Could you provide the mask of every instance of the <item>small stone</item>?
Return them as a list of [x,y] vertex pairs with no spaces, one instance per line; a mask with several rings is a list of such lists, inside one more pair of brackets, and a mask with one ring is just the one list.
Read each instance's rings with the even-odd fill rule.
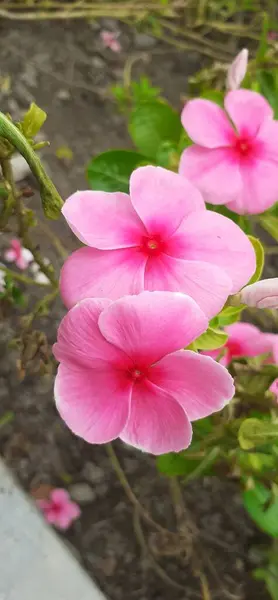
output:
[[134,44],[137,49],[149,49],[154,47],[157,43],[156,39],[153,37],[147,34],[141,33],[135,33],[134,40]]
[[91,60],[92,66],[98,69],[100,69],[104,68],[105,64],[105,60],[99,56],[93,56]]
[[71,99],[71,95],[69,91],[70,90],[64,89],[60,89],[57,93],[57,99],[63,101],[67,101]]
[[69,491],[71,498],[75,501],[80,504],[85,504],[90,503],[94,501],[96,497],[96,495],[93,489],[86,483],[74,483],[76,484],[72,484],[69,488]]
[[82,475],[85,479],[91,483],[95,484],[100,482],[104,480],[105,476],[105,471],[96,465],[92,462],[86,462],[82,471]]

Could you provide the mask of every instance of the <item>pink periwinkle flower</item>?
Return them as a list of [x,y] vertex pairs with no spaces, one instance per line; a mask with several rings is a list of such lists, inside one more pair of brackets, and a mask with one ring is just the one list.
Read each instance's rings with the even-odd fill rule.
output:
[[172,292],[145,292],[135,296],[126,296],[113,302],[107,299],[85,299],[69,311],[62,321],[58,331],[58,340],[53,349],[56,359],[60,362],[54,392],[57,408],[62,418],[73,432],[90,443],[106,443],[118,437],[126,443],[156,455],[185,448],[191,443],[192,430],[190,422],[204,417],[221,409],[234,395],[233,380],[226,369],[210,358],[188,350],[179,350],[187,346],[208,327],[208,319],[194,301],[186,295]]
[[49,500],[37,500],[37,505],[42,511],[48,523],[55,525],[58,529],[65,530],[69,528],[75,519],[76,520],[81,514],[80,507],[71,500],[67,490],[56,488],[50,492]]
[[12,239],[10,243],[10,247],[4,252],[4,259],[8,262],[14,262],[19,269],[23,270],[27,269],[28,266],[33,259],[33,255],[28,249],[23,247],[18,239]]
[[205,201],[214,204],[227,204],[229,209],[239,214],[261,214],[278,200],[278,122],[273,119],[273,110],[263,96],[253,91],[242,89],[228,92],[225,98],[225,111],[213,102],[203,99],[193,99],[186,104],[183,110],[181,119],[184,127],[194,144],[183,152],[180,163],[179,172],[194,183],[204,195]]
[[103,30],[100,34],[103,43],[105,47],[110,48],[113,52],[117,53],[121,52],[122,48],[120,43],[117,38],[118,36],[119,35],[109,31]]
[[277,377],[271,385],[269,389],[269,391],[273,393],[276,397],[276,401],[278,401],[278,379]]
[[269,308],[271,309],[278,308],[278,278],[271,278],[269,279],[261,280],[253,284],[246,286],[240,293],[240,301],[245,304],[251,307],[264,308]]
[[80,248],[67,259],[62,269],[60,283],[62,297],[67,307],[71,307],[85,297],[104,297],[115,299],[127,294],[137,294],[144,290],[157,290],[178,291],[190,295],[208,316],[213,316],[221,310],[229,294],[233,294],[248,282],[254,271],[256,262],[254,250],[248,238],[236,224],[224,216],[207,210],[199,191],[183,177],[160,167],[147,166],[135,169],[130,180],[130,194],[89,191],[77,192],[66,201],[62,209],[63,214],[72,230],[87,247]]
[[244,48],[239,53],[229,67],[227,73],[227,90],[235,90],[239,88],[246,74],[248,62],[248,50]]
[[242,322],[238,322],[226,327],[225,331],[228,335],[227,341],[223,347],[216,350],[202,352],[204,354],[216,359],[220,356],[220,363],[225,366],[229,365],[232,360],[236,358],[247,357],[253,357],[272,352],[273,348],[273,341],[269,335],[261,331],[254,325]]

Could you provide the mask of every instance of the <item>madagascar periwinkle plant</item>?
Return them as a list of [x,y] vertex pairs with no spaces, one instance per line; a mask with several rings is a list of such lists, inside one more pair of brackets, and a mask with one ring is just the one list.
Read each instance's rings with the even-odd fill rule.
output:
[[[33,104],[21,123],[13,123],[9,116],[0,115],[0,158],[3,181],[1,191],[3,206],[0,218],[3,231],[7,231],[12,219],[16,216],[17,229],[1,265],[2,301],[20,303],[22,285],[40,285],[47,292],[23,318],[18,340],[22,353],[21,372],[24,377],[26,348],[35,348],[40,357],[39,370],[47,373],[53,364],[44,334],[32,329],[33,319],[48,311],[59,290],[67,312],[60,325],[53,353],[59,364],[54,387],[55,402],[61,417],[74,434],[93,444],[105,444],[116,472],[139,517],[160,533],[166,531],[137,500],[120,465],[111,442],[118,437],[124,443],[156,456],[158,470],[171,478],[177,489],[197,477],[213,475],[234,477],[239,483],[245,508],[258,527],[273,540],[254,576],[264,579],[271,597],[277,600],[278,578],[277,538],[278,534],[278,337],[277,333],[278,279],[260,280],[264,264],[264,245],[257,236],[264,230],[278,242],[278,125],[271,105],[258,90],[241,87],[246,74],[248,53],[244,48],[228,70],[226,94],[217,93],[217,103],[204,97],[187,100],[180,116],[145,80],[136,86],[124,103],[128,118],[128,128],[136,151],[112,150],[93,158],[86,169],[90,190],[75,192],[63,203],[56,189],[42,167],[34,138],[44,121],[46,114]],[[62,216],[83,246],[68,257],[50,228],[46,229],[63,262],[59,284],[53,266],[41,254],[31,237],[37,218],[25,205],[26,190],[16,188],[11,167],[11,158],[16,150],[24,156],[39,184],[45,216],[53,220]],[[275,245],[266,248],[268,253],[278,253]],[[174,535],[180,547],[181,541],[178,530]]]

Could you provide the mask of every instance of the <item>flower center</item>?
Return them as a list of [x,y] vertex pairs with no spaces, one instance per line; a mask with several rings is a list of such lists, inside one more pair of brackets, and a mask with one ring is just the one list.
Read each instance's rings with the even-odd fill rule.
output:
[[243,158],[248,156],[252,153],[253,149],[253,145],[251,140],[246,137],[237,137],[235,143],[235,149],[238,155]]
[[235,357],[238,357],[243,355],[242,347],[239,341],[228,341],[227,343],[227,347],[229,358],[229,360],[231,360]]
[[128,377],[134,382],[132,383],[137,383],[141,381],[145,377],[145,373],[140,369],[138,367],[134,367],[128,371]]
[[159,235],[148,236],[142,236],[140,248],[143,253],[148,255],[149,257],[158,255],[162,252],[164,244]]

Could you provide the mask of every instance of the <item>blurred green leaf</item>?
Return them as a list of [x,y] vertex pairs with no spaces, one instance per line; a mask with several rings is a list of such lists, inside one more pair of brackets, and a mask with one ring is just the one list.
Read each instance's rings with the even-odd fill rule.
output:
[[155,158],[162,142],[168,141],[178,143],[182,132],[182,128],[179,114],[167,103],[158,100],[156,101],[151,101],[135,106],[130,115],[128,129],[133,142],[140,152],[150,158]]
[[212,90],[206,90],[201,93],[201,97],[205,99],[209,100],[217,104],[222,107],[223,107],[224,101],[224,94],[223,92],[219,90],[215,90],[211,89]]
[[47,117],[47,113],[40,108],[34,103],[31,103],[30,107],[23,119],[21,123],[21,127],[22,131],[26,138],[31,138],[35,136],[39,131],[44,123]]
[[159,147],[156,156],[156,163],[161,166],[165,168],[172,169],[177,171],[178,169],[179,160],[180,156],[178,150],[178,146],[172,142],[168,141],[164,141]]
[[254,418],[250,418],[243,421],[239,429],[238,436],[239,443],[242,449],[248,450],[266,443],[270,443],[278,441],[278,424],[273,423],[268,421],[264,421]]
[[238,321],[243,310],[244,306],[235,307],[231,306],[227,306],[218,314],[216,318],[217,318],[219,326],[222,327],[230,325]]
[[271,70],[259,70],[256,74],[256,78],[258,86],[257,91],[261,93],[267,100],[272,107],[274,111],[274,117],[277,118],[278,114],[278,69],[273,69]]
[[246,490],[243,494],[243,500],[244,506],[248,513],[258,526],[261,529],[270,535],[275,537],[278,536],[278,497],[272,493],[269,489],[265,487],[262,483],[256,482],[253,489]]
[[0,428],[3,427],[13,421],[15,416],[14,412],[10,411],[6,411],[0,418]]
[[149,163],[145,156],[144,156],[132,151],[120,150],[111,150],[98,155],[89,162],[87,169],[87,176],[90,186],[94,190],[100,190],[108,192],[114,192],[118,191],[128,193],[129,191],[129,181],[131,174],[138,166]]
[[268,214],[266,214],[260,217],[260,224],[278,243],[278,217]]
[[249,281],[247,285],[254,283],[260,279],[263,270],[264,264],[264,249],[259,239],[249,235],[249,239],[252,244],[255,251],[256,257],[256,268],[255,272]]
[[157,460],[157,466],[160,472],[169,476],[186,476],[186,479],[191,479],[207,475],[212,473],[212,467],[219,456],[220,450],[216,447],[197,458],[194,456],[190,456],[190,453],[183,452],[178,454],[175,453],[171,453],[159,456]]
[[263,580],[270,595],[273,600],[278,600],[278,566],[276,563],[270,562],[268,566],[265,568],[256,569],[253,573],[254,578],[259,580]]
[[198,339],[194,340],[194,344],[198,350],[212,350],[220,348],[225,345],[228,338],[228,334],[220,330],[214,329],[210,326],[205,333],[203,333]]

